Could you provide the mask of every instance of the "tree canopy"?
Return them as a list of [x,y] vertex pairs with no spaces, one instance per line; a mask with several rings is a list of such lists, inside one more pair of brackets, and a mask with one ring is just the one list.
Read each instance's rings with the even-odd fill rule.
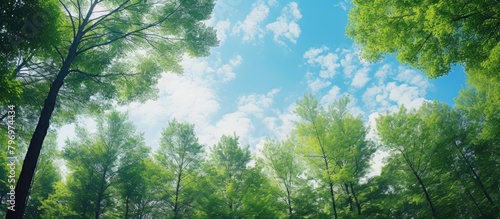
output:
[[[498,25],[500,12],[500,3],[494,0],[488,1],[477,0],[469,1],[433,1],[429,0],[405,1],[375,0],[377,1],[356,0],[352,1],[353,7],[349,13],[349,22],[346,34],[363,47],[363,56],[369,60],[380,60],[384,54],[392,54],[397,56],[398,60],[423,71],[430,77],[434,78],[448,73],[452,65],[465,65],[467,69],[475,69],[481,66],[486,67],[487,63],[498,62],[498,51],[500,47],[500,34]],[[498,78],[498,74],[490,71],[494,75]],[[487,71],[477,74],[489,74]]]
[[[43,42],[47,49],[40,53],[29,54],[29,58],[18,57],[14,58],[10,56],[2,59],[24,63],[13,75],[9,69],[0,75],[7,81],[17,81],[6,91],[10,96],[17,95],[21,91],[33,86],[40,86],[40,96],[35,96],[43,107],[28,148],[16,189],[20,210],[9,212],[10,217],[21,218],[24,211],[24,206],[42,145],[47,132],[54,108],[58,110],[56,115],[71,117],[83,112],[95,112],[109,108],[111,102],[124,103],[135,100],[142,101],[155,96],[155,84],[161,73],[166,71],[181,72],[178,62],[184,52],[194,56],[208,55],[211,46],[218,45],[214,29],[206,26],[202,21],[210,17],[214,4],[212,0],[188,1],[161,1],[149,2],[145,0],[108,1],[96,0],[88,1],[71,0],[49,1],[46,5],[47,17],[53,19],[61,15],[61,24],[54,29],[47,28],[54,37],[61,36],[61,40],[53,43]],[[37,10],[39,2],[34,1],[35,6],[8,1],[7,6],[16,9]],[[15,35],[19,32],[10,24],[15,22],[8,14],[2,13],[7,17],[6,24],[7,35]],[[38,41],[34,40],[32,44],[20,49],[28,52],[32,49],[36,49]],[[23,76],[23,82],[19,85],[17,79]],[[5,49],[15,53],[12,49]],[[45,102],[41,101],[45,95]]]

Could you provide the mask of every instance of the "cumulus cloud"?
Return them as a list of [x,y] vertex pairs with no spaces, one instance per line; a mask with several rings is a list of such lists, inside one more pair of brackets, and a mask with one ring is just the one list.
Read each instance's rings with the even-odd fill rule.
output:
[[231,135],[236,132],[236,135],[244,138],[249,136],[254,127],[251,120],[245,112],[237,111],[235,112],[226,114],[217,122],[215,126],[215,130],[214,135],[219,137],[223,135]]
[[245,42],[264,38],[265,32],[261,26],[264,21],[267,17],[269,13],[269,8],[263,1],[259,1],[254,3],[250,12],[246,17],[244,21],[238,21],[235,25],[232,32],[234,34],[238,34],[243,33],[243,41]]
[[392,75],[392,68],[390,64],[385,64],[380,68],[379,68],[375,74],[375,76],[378,80],[379,83],[382,83],[386,79],[388,75]]
[[353,76],[356,70],[359,66],[359,58],[358,54],[354,53],[350,50],[343,50],[342,53],[344,54],[342,59],[340,61],[340,65],[342,66],[345,77],[350,78]]
[[227,33],[225,33],[229,30],[231,23],[228,18],[227,20],[218,21],[215,26],[215,29],[217,33],[217,37],[219,41],[219,46],[223,44],[225,41],[227,37]]
[[265,109],[269,108],[273,103],[273,99],[275,95],[279,92],[279,89],[274,89],[265,94],[266,95],[261,95],[253,94],[249,95],[241,96],[238,101],[238,110],[242,112],[246,113],[250,115],[261,116]]
[[320,78],[316,78],[314,79],[309,79],[307,82],[309,87],[312,91],[314,93],[321,89],[325,88],[331,85],[331,82]]
[[[195,130],[198,134],[211,133],[212,137],[216,126],[216,117],[220,109],[220,101],[216,90],[219,85],[236,77],[235,68],[241,64],[243,59],[239,54],[224,63],[220,61],[215,62],[211,62],[204,59],[196,59],[185,55],[180,63],[185,71],[182,75],[167,73],[162,74],[162,77],[158,80],[159,98],[155,100],[149,100],[144,103],[131,103],[126,107],[122,107],[122,111],[128,111],[130,119],[146,134],[147,144],[153,146],[157,146],[162,130],[170,120],[175,119],[179,121],[195,124]],[[204,144],[213,143],[213,138],[200,138],[200,142]],[[231,118],[238,118],[238,114],[222,118],[226,121]]]
[[399,75],[398,73],[395,79],[402,82],[412,85],[416,86],[421,89],[418,91],[421,92],[420,95],[425,96],[426,92],[427,89],[431,87],[431,85],[428,79],[426,78],[420,73],[414,70],[406,68],[405,68],[401,66],[398,67]]
[[303,57],[307,60],[305,61],[312,66],[319,66],[320,68],[319,76],[326,79],[333,78],[336,73],[336,69],[341,66],[337,62],[339,58],[338,55],[327,51],[330,50],[326,47],[322,47],[320,48],[312,48],[305,52]]
[[374,76],[378,78],[378,83],[370,87],[365,91],[362,97],[363,101],[367,107],[373,111],[383,112],[387,110],[393,112],[403,105],[408,108],[412,109],[420,107],[426,101],[425,96],[427,91],[431,86],[430,82],[419,73],[419,72],[399,66],[396,70],[392,69],[390,65],[386,64],[381,67]]
[[236,76],[235,71],[234,73],[234,68],[239,66],[242,62],[242,57],[239,55],[237,55],[237,56],[231,59],[228,64],[225,64],[216,71],[223,81],[229,81],[235,78]]
[[364,87],[366,83],[370,80],[370,76],[369,78],[368,74],[370,70],[370,69],[366,67],[365,67],[361,69],[355,74],[355,75],[352,81],[351,85],[356,88]]
[[330,89],[328,93],[321,98],[320,103],[321,103],[325,106],[326,106],[334,102],[334,101],[339,99],[340,95],[340,89],[339,87],[335,85]]
[[291,2],[282,9],[281,15],[277,18],[275,22],[270,23],[266,25],[266,28],[271,31],[274,35],[273,40],[280,44],[285,45],[285,43],[282,38],[284,38],[291,42],[291,43],[296,44],[299,37],[301,33],[300,27],[297,22],[302,18],[300,11],[296,2]]
[[300,119],[298,115],[296,115],[295,110],[296,106],[294,102],[283,111],[279,110],[275,112],[275,115],[269,115],[263,119],[263,123],[268,130],[273,134],[275,138],[279,140],[283,140],[287,138],[289,134],[295,127],[295,122],[299,121]]

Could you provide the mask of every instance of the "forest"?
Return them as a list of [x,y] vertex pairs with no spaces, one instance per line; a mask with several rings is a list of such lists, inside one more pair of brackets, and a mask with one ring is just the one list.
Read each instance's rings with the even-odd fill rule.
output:
[[[220,42],[215,28],[206,24],[220,0],[3,0],[0,4],[0,143],[0,192],[2,196],[0,217],[19,219],[123,218],[127,219],[188,218],[264,218],[395,218],[500,218],[500,4],[497,0],[443,1],[419,0],[413,1],[351,0],[345,32],[361,49],[361,56],[369,62],[377,62],[392,54],[401,63],[422,72],[428,79],[446,76],[455,65],[464,67],[467,81],[452,105],[439,101],[425,101],[417,108],[401,106],[396,110],[383,113],[371,124],[364,117],[350,111],[351,97],[342,97],[326,105],[313,93],[304,93],[295,103],[293,113],[298,119],[283,140],[269,135],[262,147],[243,144],[236,132],[222,135],[214,146],[200,143],[195,124],[174,119],[163,125],[157,149],[148,145],[145,136],[119,107],[134,102],[144,102],[159,95],[156,85],[163,72],[182,74],[181,60],[186,54],[192,57],[207,57]],[[96,130],[77,123],[74,137],[66,139],[63,149],[57,146],[58,128],[76,122],[81,115],[90,118],[97,124]],[[385,154],[379,174],[374,174],[373,161],[379,154]]]

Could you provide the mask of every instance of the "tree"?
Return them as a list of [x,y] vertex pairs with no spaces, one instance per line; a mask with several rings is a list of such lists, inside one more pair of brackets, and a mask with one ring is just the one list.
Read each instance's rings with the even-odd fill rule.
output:
[[40,160],[40,165],[37,166],[36,172],[31,188],[25,215],[26,217],[35,219],[40,218],[45,213],[40,209],[43,200],[47,199],[49,195],[55,193],[55,186],[57,182],[61,181],[60,171],[56,160],[58,152],[56,148],[56,139],[57,135],[53,133],[48,135],[47,139],[41,153]]
[[483,91],[479,91],[473,87],[469,87],[460,92],[459,96],[455,100],[457,105],[453,112],[457,139],[452,145],[455,153],[461,164],[456,168],[460,170],[460,176],[465,177],[464,181],[473,184],[467,188],[471,198],[474,199],[474,194],[478,194],[475,199],[480,214],[493,218],[500,213],[498,203],[500,200],[500,191],[498,187],[500,180],[498,176],[500,173],[497,168],[500,164],[499,155],[498,132],[495,128],[498,126],[496,117],[492,111],[493,106],[487,100],[487,93]]
[[301,117],[302,121],[297,124],[297,135],[304,143],[305,156],[309,157],[308,161],[311,162],[311,165],[315,172],[320,176],[320,180],[325,184],[329,194],[328,193],[329,204],[331,208],[331,213],[333,213],[333,218],[337,219],[338,217],[336,198],[336,193],[332,176],[334,173],[335,164],[333,158],[333,154],[334,150],[330,147],[334,146],[327,141],[327,122],[324,116],[324,112],[315,97],[311,94],[304,96],[301,100],[297,101],[296,113]]
[[[498,24],[500,12],[500,3],[494,0],[486,1],[479,0],[465,1],[432,1],[428,0],[408,1],[398,1],[380,0],[374,1],[356,0],[352,2],[354,6],[349,13],[349,22],[346,34],[363,47],[363,56],[370,60],[380,60],[383,53],[395,54],[400,61],[422,70],[430,77],[436,77],[449,73],[451,65],[463,64],[468,68],[474,68],[494,60],[498,63],[498,51],[500,51]],[[498,80],[498,76],[498,72],[475,72],[479,74],[495,74]]]
[[117,194],[120,198],[118,206],[119,208],[119,217],[127,219],[132,218],[145,218],[152,213],[153,203],[158,201],[155,197],[156,192],[154,188],[153,182],[157,182],[159,167],[154,164],[152,159],[148,157],[148,148],[144,148],[141,150],[132,150],[132,153],[127,153],[123,159],[121,167],[118,172],[117,178],[117,183],[115,187]]
[[53,0],[46,1],[34,0],[19,1],[11,0],[1,1],[0,6],[3,10],[0,13],[0,50],[0,83],[2,86],[0,89],[0,104],[14,104],[19,105],[21,95],[25,89],[25,85],[20,80],[16,80],[21,69],[32,59],[35,54],[48,51],[53,44],[57,43],[60,39],[57,33],[58,21],[62,14],[59,9],[57,1]]
[[[149,98],[154,90],[154,84],[163,70],[180,71],[177,61],[184,52],[197,56],[208,55],[210,46],[215,46],[217,42],[214,30],[200,22],[209,18],[214,5],[212,0],[189,1],[189,0],[149,2],[145,0],[104,1],[96,0],[85,2],[77,0],[64,0],[59,2],[67,17],[59,31],[70,37],[52,46],[51,54],[56,58],[46,59],[34,57],[37,62],[27,66],[35,75],[50,81],[50,87],[42,109],[39,120],[32,137],[21,172],[20,179],[16,187],[17,209],[8,213],[8,218],[22,218],[29,187],[32,180],[42,145],[48,129],[52,114],[56,106],[74,109],[76,113],[86,110],[106,107],[110,100],[117,99],[120,103]],[[73,101],[57,101],[58,93],[65,93],[72,97]],[[133,62],[129,62],[131,53],[139,49],[145,52],[137,52]],[[79,108],[72,104],[84,106]]]
[[73,205],[73,210],[81,215],[82,219],[92,217],[97,219],[109,212],[108,208],[115,205],[114,190],[118,180],[118,174],[122,172],[122,168],[127,168],[131,164],[130,154],[144,154],[144,144],[142,135],[135,133],[135,128],[131,123],[126,121],[126,117],[122,114],[116,112],[112,112],[104,118],[100,118],[98,124],[99,133],[94,134],[88,133],[85,129],[77,128],[77,139],[72,141],[68,141],[63,154],[72,173],[67,181],[68,188],[72,196],[69,204]]
[[54,193],[50,194],[48,198],[42,201],[41,200],[41,205],[39,209],[42,213],[40,217],[43,219],[70,219],[75,218],[79,216],[77,212],[73,211],[70,205],[68,204],[71,198],[71,195],[66,185],[61,180],[54,185],[55,189]]
[[197,191],[204,191],[204,194],[199,201],[201,208],[197,215],[198,218],[225,218],[229,219],[244,218],[261,218],[265,217],[274,218],[274,212],[271,207],[273,199],[263,192],[269,185],[258,168],[247,166],[251,160],[251,156],[248,147],[240,148],[237,136],[225,136],[225,134],[213,148],[210,154],[209,160],[205,171],[206,175],[202,180],[201,186],[206,189],[200,189]]
[[299,137],[304,141],[305,147],[303,150],[312,167],[329,187],[330,196],[334,217],[354,217],[362,214],[361,204],[364,200],[358,194],[361,188],[360,183],[361,178],[364,177],[369,167],[369,162],[372,156],[375,151],[374,144],[366,139],[367,130],[361,116],[354,116],[349,112],[348,105],[350,101],[348,97],[344,97],[336,101],[325,107],[326,109],[319,105],[315,97],[311,95],[307,95],[303,99],[298,101],[297,108],[297,114],[304,120],[297,124],[297,132]]
[[[377,120],[377,129],[383,143],[391,152],[394,156],[393,162],[400,165],[405,165],[404,172],[414,179],[401,176],[402,179],[412,181],[419,185],[431,212],[432,217],[438,218],[438,211],[436,207],[436,196],[431,193],[434,192],[429,189],[433,182],[430,180],[434,178],[433,164],[439,146],[432,137],[432,129],[424,123],[417,113],[413,112],[409,112],[406,108],[402,107],[397,113],[380,117]],[[412,184],[406,183],[407,186]]]
[[[363,57],[373,61],[380,60],[385,53],[397,55],[398,60],[421,70],[428,76],[432,78],[447,74],[453,65],[464,65],[468,78],[468,82],[486,94],[486,101],[491,111],[486,114],[492,122],[492,124],[500,124],[500,118],[494,113],[500,106],[500,33],[498,23],[500,19],[500,4],[497,0],[443,1],[417,0],[409,2],[382,0],[372,1],[356,0],[352,2],[354,6],[349,13],[349,22],[346,33],[358,44],[362,46]],[[499,136],[497,125],[491,130],[493,135]]]
[[330,150],[333,150],[332,159],[336,168],[332,176],[335,183],[339,185],[342,190],[349,209],[349,215],[356,210],[357,216],[362,214],[361,202],[364,201],[357,194],[361,188],[360,181],[365,175],[370,166],[369,163],[375,150],[373,143],[367,140],[367,129],[361,116],[353,116],[348,109],[348,105],[350,101],[348,97],[344,97],[329,105],[325,115],[328,122],[326,128],[328,141]]
[[261,152],[263,157],[260,161],[266,170],[267,175],[273,186],[276,186],[279,200],[279,203],[284,203],[283,207],[278,208],[289,218],[318,217],[316,214],[318,209],[318,201],[310,197],[317,195],[309,184],[310,180],[310,176],[306,173],[306,169],[302,158],[298,152],[298,143],[296,139],[290,138],[281,142],[268,140]]
[[199,143],[194,131],[194,125],[185,123],[180,123],[174,120],[169,123],[167,128],[163,131],[161,140],[160,147],[156,154],[156,159],[167,172],[171,179],[167,179],[164,189],[165,197],[167,199],[165,203],[168,207],[168,217],[176,219],[181,218],[185,218],[189,215],[193,214],[193,204],[196,199],[196,191],[193,190],[194,181],[198,180],[199,176],[198,170],[202,159],[203,146]]

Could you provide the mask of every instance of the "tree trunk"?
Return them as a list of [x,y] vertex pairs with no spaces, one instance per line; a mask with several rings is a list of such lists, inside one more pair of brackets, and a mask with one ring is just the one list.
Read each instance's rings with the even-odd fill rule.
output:
[[338,218],[337,213],[335,200],[333,188],[333,183],[331,182],[329,182],[329,188],[332,202],[332,206],[334,213],[334,219],[337,219]]
[[287,193],[287,198],[289,214],[289,218],[292,219],[294,218],[293,215],[292,203],[291,198],[291,193],[289,187],[285,184],[286,189]]
[[361,206],[359,202],[358,198],[356,194],[352,183],[350,183],[351,191],[353,195],[354,199],[356,203],[358,215],[361,215]]
[[430,196],[425,185],[424,184],[422,180],[414,170],[413,172],[422,188],[425,195],[425,196],[430,208],[431,208],[432,214],[434,218],[438,218],[437,210],[436,209],[433,204]]
[[176,191],[175,196],[174,209],[174,219],[178,219],[178,214],[179,210],[178,201],[180,190],[180,185],[182,174],[182,168],[181,168],[177,177]]
[[330,174],[329,164],[326,153],[324,149],[323,145],[316,128],[315,124],[313,123],[315,130],[316,138],[320,146],[322,154],[322,157],[325,164],[325,170],[326,170],[328,174],[329,190],[331,198],[332,204],[332,209],[334,213],[334,219],[336,219],[338,218],[337,213],[335,199],[335,194],[333,188],[333,183],[331,179]]
[[[19,176],[19,180],[16,185],[15,191],[16,197],[16,204],[19,204],[14,211],[9,210],[6,215],[6,219],[23,219],[26,206],[26,202],[29,192],[30,186],[34,176],[39,155],[50,124],[50,120],[55,107],[58,94],[64,82],[64,80],[69,73],[70,67],[77,54],[78,47],[84,34],[83,29],[87,23],[91,13],[88,13],[87,16],[80,27],[68,51],[68,56],[64,59],[63,64],[57,75],[56,79],[52,82],[38,121],[37,125],[30,141],[26,155],[24,159],[22,169]],[[92,11],[95,5],[91,5],[90,11]]]
[[349,205],[349,211],[351,211],[352,212],[354,208],[353,207],[352,198],[349,192],[349,187],[347,183],[344,183],[346,195],[347,195],[347,198],[346,198]]
[[50,124],[50,120],[55,107],[58,93],[63,84],[65,78],[69,71],[70,65],[76,54],[76,45],[72,53],[70,48],[70,53],[65,61],[53,83],[51,84],[49,92],[43,106],[38,123],[33,134],[27,151],[16,187],[15,191],[16,197],[16,202],[15,211],[9,210],[6,216],[6,219],[23,219],[26,206],[26,201],[28,196],[31,183],[33,179],[43,142],[45,138]]
[[96,201],[95,218],[95,219],[99,219],[101,213],[101,205],[103,198],[105,190],[106,179],[107,169],[108,168],[106,168],[103,173],[100,185],[98,196]]
[[479,205],[475,199],[466,187],[465,190],[466,193],[473,202],[475,206],[479,212],[482,218],[483,216],[484,218],[484,215]]
[[488,201],[492,206],[495,206],[495,204],[493,200],[487,191],[483,184],[481,179],[470,162],[469,161],[465,154],[461,151],[457,144],[455,144],[455,147],[459,152],[462,158],[465,162],[470,171],[473,173],[474,179],[474,180],[477,184]]
[[126,202],[125,217],[125,219],[128,219],[129,209],[129,197],[127,194]]

